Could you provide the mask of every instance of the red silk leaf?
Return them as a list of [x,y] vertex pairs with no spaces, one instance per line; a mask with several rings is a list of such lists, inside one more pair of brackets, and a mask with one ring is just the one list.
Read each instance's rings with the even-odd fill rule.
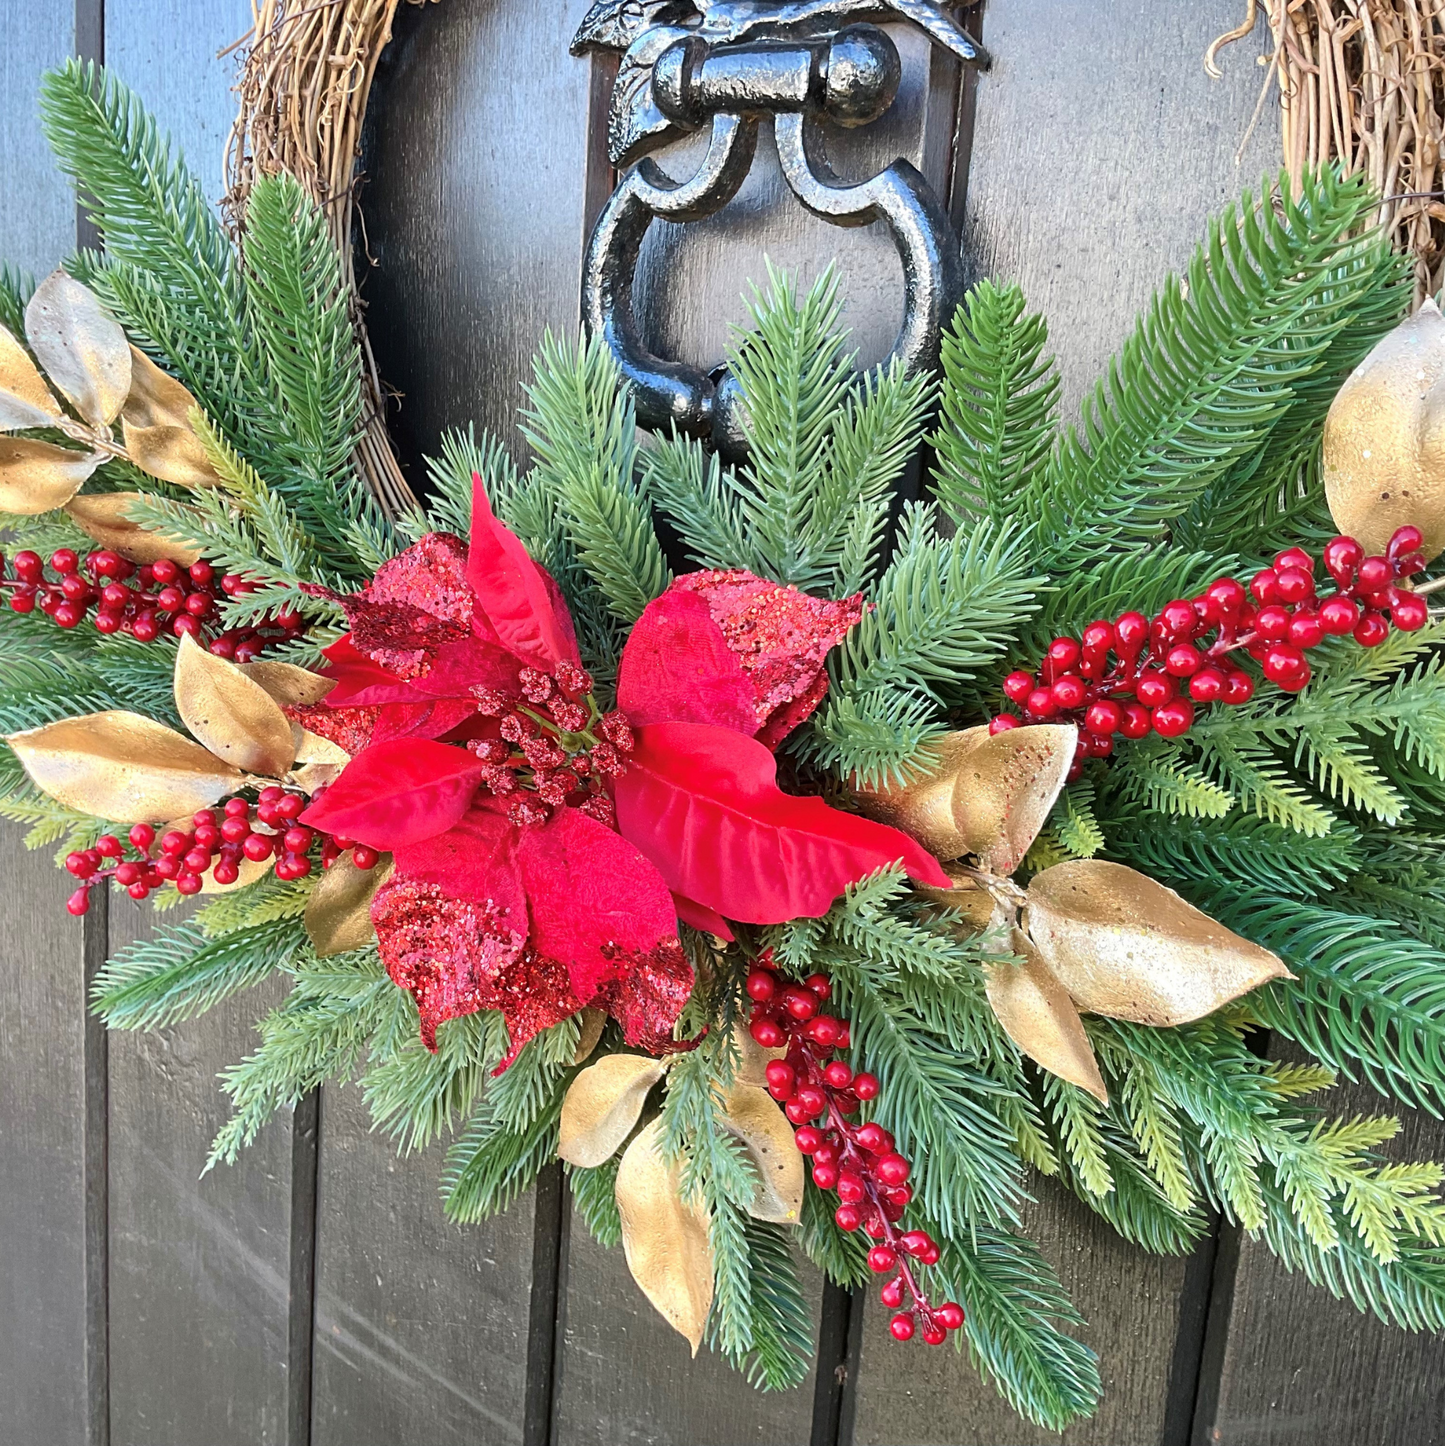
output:
[[575,808],[562,808],[544,826],[520,830],[516,855],[529,902],[532,947],[567,966],[574,992],[584,1003],[590,1001],[602,984],[630,968],[629,961],[677,940],[676,916],[668,889],[658,871],[635,847],[613,831]]
[[495,517],[480,476],[474,474],[472,531],[467,576],[478,607],[503,646],[525,662],[548,673],[562,660],[578,661],[576,639],[569,613],[554,581],[528,554],[520,540]]
[[751,735],[757,732],[759,721],[755,690],[702,597],[674,586],[647,606],[629,635],[622,656],[618,678],[618,705],[635,728],[668,721],[708,724]]
[[397,850],[450,830],[467,812],[482,775],[482,764],[467,750],[426,740],[407,738],[370,746],[357,755],[332,785],[301,816],[307,824],[382,850]]
[[642,728],[627,772],[615,782],[618,829],[656,865],[670,888],[731,919],[754,924],[781,923],[796,917],[821,917],[846,887],[883,867],[900,862],[917,881],[948,888],[947,876],[930,853],[896,829],[832,809],[819,798],[787,796],[776,785],[776,760],[762,743],[706,725],[668,723]]

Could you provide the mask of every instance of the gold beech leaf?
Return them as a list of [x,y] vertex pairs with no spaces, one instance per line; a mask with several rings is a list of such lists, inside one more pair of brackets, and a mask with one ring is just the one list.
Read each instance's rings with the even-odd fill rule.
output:
[[131,350],[122,330],[90,290],[59,269],[40,283],[25,310],[25,328],[30,345],[49,378],[92,426],[108,426],[120,412],[132,385]]
[[293,725],[296,764],[344,767],[350,760],[350,756],[340,745],[313,732]]
[[288,775],[288,782],[307,795],[313,795],[336,781],[345,765],[333,763],[315,763],[296,768]]
[[0,432],[51,426],[62,412],[25,348],[9,330],[0,325]]
[[1382,338],[1342,385],[1329,410],[1323,431],[1322,470],[1328,506],[1340,532],[1357,538],[1369,553],[1383,553],[1393,532],[1404,524],[1418,525],[1424,536],[1424,555],[1431,560],[1445,550],[1445,318],[1433,299],[1427,299],[1415,314]]
[[700,1345],[713,1296],[713,1261],[709,1235],[709,1216],[699,1201],[686,1202],[680,1197],[678,1170],[663,1157],[662,1122],[658,1118],[641,1131],[623,1153],[615,1190],[622,1224],[622,1239],[629,1269],[644,1294],[669,1324],[689,1341],[694,1358]]
[[166,535],[143,528],[125,515],[128,508],[145,498],[140,492],[95,494],[75,497],[66,505],[66,511],[79,528],[95,542],[114,551],[134,563],[145,565],[167,558],[187,567],[200,559],[200,551]]
[[959,916],[959,921],[969,932],[977,932],[989,927],[993,919],[995,907],[993,898],[958,866],[945,864],[944,871],[953,881],[952,888],[946,889],[915,885],[915,892],[932,903]]
[[1155,1026],[1174,1026],[1197,1020],[1270,980],[1291,977],[1279,957],[1229,931],[1166,887],[1122,865],[1096,860],[1064,862],[1035,876],[1028,889],[1025,927],[1042,961],[1083,1011]]
[[1022,957],[1022,963],[995,962],[985,966],[987,998],[1003,1029],[1018,1047],[1045,1070],[1086,1090],[1107,1105],[1108,1094],[1077,1008],[1060,982],[1051,975],[1023,934],[1015,930],[1012,951]]
[[159,823],[209,807],[239,786],[242,777],[198,744],[153,720],[129,712],[107,712],[69,719],[7,738],[35,785],[65,805],[86,814],[120,823]]
[[953,818],[968,851],[977,855],[985,868],[996,875],[1009,876],[1018,868],[1047,819],[1065,783],[1077,746],[1077,729],[1072,726],[1047,724],[1015,728],[986,739],[966,755],[957,773],[952,800]]
[[582,1064],[593,1054],[601,1038],[608,1017],[603,1010],[591,1007],[586,1007],[580,1011],[579,1020],[580,1025],[578,1045],[574,1057],[574,1064]]
[[174,689],[178,712],[192,734],[218,757],[248,773],[276,779],[288,773],[295,759],[294,727],[266,690],[232,663],[212,654],[185,634],[178,651],[175,668]]
[[164,481],[186,487],[210,487],[220,481],[188,419],[198,403],[189,391],[138,349],[131,346],[131,389],[122,411],[122,429],[128,456],[142,470]]
[[309,706],[320,702],[337,686],[335,681],[294,665],[268,660],[258,660],[250,663],[238,665],[243,673],[257,683],[281,706]]
[[0,511],[23,515],[36,515],[65,506],[104,459],[103,455],[81,452],[26,438],[0,436]]
[[925,776],[907,785],[868,789],[855,787],[854,796],[860,807],[874,819],[902,830],[942,860],[954,859],[973,850],[954,819],[954,796],[956,780],[966,757],[989,740],[987,726],[947,734],[931,746],[932,759]]
[[565,1095],[561,1114],[558,1156],[572,1165],[593,1168],[609,1160],[638,1123],[649,1090],[666,1074],[667,1062],[647,1056],[621,1053],[606,1056],[580,1072]]
[[363,870],[356,867],[350,851],[342,854],[319,878],[309,898],[304,915],[304,925],[318,957],[325,958],[362,948],[376,939],[371,917],[371,904],[376,892],[392,873],[393,859],[386,854],[372,870]]
[[751,1084],[735,1084],[726,1099],[723,1124],[745,1147],[758,1177],[749,1211],[757,1219],[779,1224],[796,1224],[799,1220],[804,1190],[803,1158],[797,1147],[793,1128],[767,1090]]

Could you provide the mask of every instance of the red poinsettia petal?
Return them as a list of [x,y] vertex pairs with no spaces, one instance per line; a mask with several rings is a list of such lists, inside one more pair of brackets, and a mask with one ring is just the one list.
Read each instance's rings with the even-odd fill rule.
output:
[[630,633],[623,652],[618,677],[618,705],[635,728],[665,722],[688,722],[714,725],[750,735],[756,733],[760,722],[754,688],[702,596],[674,587],[648,605]]
[[302,815],[304,823],[382,850],[396,850],[448,831],[466,814],[482,776],[482,765],[470,751],[426,740],[406,738],[370,746],[357,755],[337,779]]
[[474,474],[472,536],[466,574],[479,608],[503,645],[528,664],[550,672],[560,660],[578,661],[577,644],[569,613],[554,581],[527,553],[521,541],[495,517],[480,477]]
[[438,739],[451,734],[476,713],[476,703],[464,698],[442,698],[412,703],[388,705],[381,710],[370,741],[377,744],[407,737]]
[[364,591],[364,600],[375,605],[392,605],[418,610],[463,629],[470,629],[475,605],[467,574],[467,549],[461,539],[450,533],[429,533],[403,552],[382,565]]
[[817,797],[796,798],[778,790],[774,755],[754,739],[705,725],[669,723],[642,728],[627,772],[614,784],[619,830],[657,866],[670,888],[738,922],[767,924],[823,915],[846,887],[882,867],[900,862],[914,878],[937,887],[948,887],[947,876],[929,852],[897,830],[831,808]]
[[694,928],[730,942],[735,938],[726,920],[715,910],[702,905],[674,891],[672,897],[679,919]]
[[338,708],[382,705],[387,702],[410,700],[416,696],[409,686],[359,650],[348,633],[323,651],[329,662],[323,671],[325,676],[334,680],[335,685],[327,696],[325,707]]
[[516,856],[528,898],[531,923],[530,942],[540,952],[566,964],[575,994],[587,1003],[603,983],[627,971],[631,961],[669,941],[676,943],[676,917],[669,891],[660,874],[636,848],[606,826],[574,808],[562,808],[544,826],[521,830]]
[[625,1043],[659,1055],[679,1048],[672,1038],[674,1027],[691,994],[695,975],[677,939],[670,939],[647,953],[631,957],[623,975],[602,985],[595,1001],[622,1024]]
[[696,572],[677,579],[671,590],[700,599],[747,678],[752,691],[757,725],[764,726],[764,740],[772,747],[812,712],[826,692],[825,663],[827,655],[860,620],[863,604],[861,595],[839,600],[817,598],[742,570]]

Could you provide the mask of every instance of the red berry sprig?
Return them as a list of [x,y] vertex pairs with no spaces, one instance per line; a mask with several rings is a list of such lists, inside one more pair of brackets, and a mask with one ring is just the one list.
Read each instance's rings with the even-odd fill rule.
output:
[[305,796],[275,786],[262,789],[255,805],[239,795],[226,801],[221,810],[207,809],[195,813],[188,828],[172,827],[158,837],[153,826],[141,822],[130,829],[127,842],[134,857],[127,857],[127,845],[114,835],[102,835],[91,849],[69,853],[64,865],[81,883],[66,905],[72,915],[81,916],[89,911],[91,889],[111,878],[138,901],[168,882],[184,896],[198,894],[208,873],[218,885],[237,883],[243,859],[259,862],[275,857],[274,874],[283,881],[304,878],[313,872],[312,852],[319,841],[321,866],[328,869],[348,848],[357,867],[368,871],[376,866],[380,855],[374,849],[329,835],[295,822],[306,806]]
[[1379,647],[1393,626],[1405,632],[1420,629],[1430,616],[1423,597],[1398,585],[1425,568],[1420,530],[1410,525],[1395,531],[1384,556],[1369,556],[1355,539],[1339,536],[1325,547],[1322,561],[1336,588],[1327,598],[1317,595],[1314,558],[1298,547],[1281,553],[1245,587],[1233,577],[1219,578],[1195,599],[1170,601],[1152,621],[1137,611],[1088,625],[1080,638],[1055,638],[1037,675],[1018,670],[1004,679],[1004,693],[1024,714],[1001,713],[989,724],[993,734],[1028,723],[1071,722],[1080,726],[1078,752],[1070,777],[1077,777],[1084,758],[1109,756],[1116,737],[1138,740],[1153,732],[1169,738],[1181,736],[1194,725],[1197,704],[1240,705],[1254,696],[1255,678],[1229,661],[1229,654],[1242,649],[1258,662],[1266,678],[1288,692],[1300,692],[1312,677],[1307,652],[1329,636],[1351,635],[1363,647]]
[[585,669],[564,660],[551,674],[527,666],[520,671],[520,698],[490,689],[473,690],[482,716],[498,720],[498,736],[472,740],[467,745],[484,763],[482,786],[497,797],[509,797],[508,817],[519,828],[546,824],[556,808],[575,806],[609,827],[615,827],[615,813],[605,782],[624,773],[636,744],[632,728],[621,712],[601,713],[593,695],[593,679]]
[[238,598],[254,590],[254,585],[238,575],[218,575],[213,565],[203,560],[187,566],[165,558],[139,567],[108,549],[92,551],[83,558],[71,548],[55,550],[49,561],[50,578],[40,554],[27,550],[14,554],[12,577],[0,555],[0,593],[7,594],[10,610],[19,613],[43,612],[64,630],[78,627],[95,607],[93,626],[102,634],[126,633],[145,643],[164,635],[191,635],[217,655],[241,663],[253,661],[268,644],[291,640],[300,634],[305,624],[296,610],[283,610],[250,627],[217,631],[218,595]]
[[952,1301],[933,1307],[919,1284],[917,1269],[937,1263],[939,1246],[922,1230],[898,1231],[897,1226],[912,1198],[910,1162],[897,1151],[892,1135],[874,1120],[858,1126],[847,1118],[879,1093],[879,1081],[870,1073],[858,1072],[833,1055],[850,1044],[848,1022],[820,1012],[832,991],[827,975],[814,974],[799,986],[778,978],[769,950],[756,960],[745,985],[753,1004],[750,1029],[753,1039],[765,1049],[787,1046],[786,1058],[769,1062],[766,1072],[768,1090],[783,1106],[801,1153],[812,1158],[812,1180],[819,1189],[836,1191],[840,1199],[834,1219],[843,1231],[863,1230],[875,1243],[867,1255],[872,1272],[891,1276],[879,1293],[884,1304],[895,1312],[889,1326],[894,1339],[905,1342],[919,1332],[927,1345],[939,1345],[964,1323],[964,1309]]

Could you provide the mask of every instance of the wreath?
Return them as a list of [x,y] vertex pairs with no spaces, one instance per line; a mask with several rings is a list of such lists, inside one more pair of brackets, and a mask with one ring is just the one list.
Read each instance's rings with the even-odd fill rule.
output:
[[[113,1029],[172,1026],[280,972],[293,987],[223,1082],[236,1107],[207,1164],[233,1161],[275,1111],[358,1074],[376,1124],[414,1152],[451,1133],[444,1208],[464,1223],[504,1210],[560,1154],[578,1213],[695,1352],[704,1341],[768,1389],[801,1382],[813,1351],[794,1247],[847,1288],[876,1279],[898,1340],[959,1341],[1019,1412],[1054,1430],[1094,1409],[1101,1382],[1069,1298],[1018,1222],[1033,1171],[1055,1176],[1141,1249],[1188,1252],[1217,1208],[1327,1289],[1412,1329],[1445,1327],[1445,1214],[1439,1165],[1385,1161],[1394,1118],[1332,1119],[1307,1100],[1343,1076],[1425,1109],[1445,1100],[1445,629],[1429,603],[1445,522],[1430,416],[1445,375],[1445,321],[1430,302],[1405,322],[1410,269],[1367,224],[1375,196],[1330,168],[1224,211],[1186,272],[1166,285],[1085,407],[1080,427],[1061,431],[1045,325],[1013,286],[976,286],[946,334],[940,377],[854,373],[830,277],[804,295],[775,276],[729,358],[746,400],[751,459],[735,470],[687,438],[638,439],[629,395],[603,345],[544,340],[524,417],[530,463],[469,432],[447,437],[424,503],[382,502],[353,459],[371,419],[345,264],[326,213],[285,169],[251,178],[233,242],[136,98],[105,73],[72,63],[43,82],[45,128],[106,243],[34,287],[9,272],[0,287],[0,501],[11,538],[0,627],[1,807],[75,875],[77,915],[105,882],[160,910],[200,895],[195,913],[113,956],[94,981],[93,1006]],[[894,506],[899,477],[925,440],[934,459],[926,498]],[[1315,1063],[1277,1064],[1250,1047],[1262,1027],[1298,1044]]]

